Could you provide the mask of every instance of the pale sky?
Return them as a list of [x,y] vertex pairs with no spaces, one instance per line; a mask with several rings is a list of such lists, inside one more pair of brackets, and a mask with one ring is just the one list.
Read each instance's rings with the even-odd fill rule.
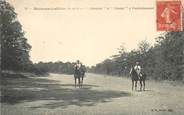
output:
[[[32,49],[30,53],[31,59],[33,62],[46,61],[44,62],[53,61],[75,61],[78,59],[85,64],[90,66],[100,62],[109,57],[113,55],[118,53],[117,47],[118,49],[122,43],[128,51],[137,48],[137,44],[141,41],[146,39],[149,43],[154,44],[155,40],[154,38],[158,36],[161,32],[156,32],[156,23],[155,0],[7,0],[14,6],[16,11],[18,15],[18,19],[22,25],[29,43],[32,45]],[[154,8],[152,9],[131,10],[127,9],[133,7],[139,7]],[[43,10],[38,9],[39,8],[51,8],[51,11],[47,9]],[[101,10],[95,10],[89,8],[104,8]],[[117,10],[121,7],[128,7],[122,10]],[[52,8],[57,8],[62,8],[63,9],[53,10]],[[68,8],[73,8],[73,10],[69,9]],[[106,9],[108,6],[109,10]],[[38,8],[36,10],[33,8]],[[63,8],[67,8],[64,10]]]

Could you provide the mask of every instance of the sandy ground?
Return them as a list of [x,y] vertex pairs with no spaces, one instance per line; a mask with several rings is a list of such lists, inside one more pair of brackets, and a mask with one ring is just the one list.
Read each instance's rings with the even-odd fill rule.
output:
[[[117,77],[101,75],[91,74],[87,74],[84,80],[84,84],[83,88],[75,88],[73,76],[69,75],[55,74],[51,74],[47,77],[37,78],[31,78],[32,81],[29,80],[24,82],[20,80],[22,83],[22,85],[12,80],[12,87],[10,86],[5,86],[12,89],[11,90],[17,93],[16,95],[7,94],[8,96],[3,99],[7,100],[1,104],[1,115],[184,115],[184,85],[179,83],[162,81],[163,82],[147,81],[146,84],[146,91],[131,91],[131,80],[128,78]],[[5,89],[3,93],[7,93]]]

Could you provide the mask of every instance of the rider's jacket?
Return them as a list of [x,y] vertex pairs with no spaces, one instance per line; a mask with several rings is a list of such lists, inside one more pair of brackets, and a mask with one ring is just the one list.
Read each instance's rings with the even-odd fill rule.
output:
[[79,70],[81,68],[81,64],[80,63],[76,63],[75,68],[77,70]]
[[134,68],[138,75],[141,73],[141,66],[139,65],[135,65]]

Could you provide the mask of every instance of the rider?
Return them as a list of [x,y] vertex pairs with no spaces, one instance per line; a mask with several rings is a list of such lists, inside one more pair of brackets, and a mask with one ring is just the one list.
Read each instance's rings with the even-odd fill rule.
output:
[[75,71],[79,71],[81,67],[81,62],[78,60],[77,59],[75,66]]
[[135,66],[134,67],[134,68],[137,73],[140,79],[141,72],[141,68],[142,69],[139,63],[140,62],[136,62]]
[[77,60],[74,67],[75,67],[75,72],[79,74],[79,73],[83,75],[84,77],[86,70],[85,64],[84,66],[79,60]]

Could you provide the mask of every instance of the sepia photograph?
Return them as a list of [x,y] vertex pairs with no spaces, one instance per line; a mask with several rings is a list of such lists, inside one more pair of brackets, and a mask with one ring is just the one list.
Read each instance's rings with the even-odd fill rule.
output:
[[0,0],[0,92],[0,115],[184,115],[184,24],[184,0]]

